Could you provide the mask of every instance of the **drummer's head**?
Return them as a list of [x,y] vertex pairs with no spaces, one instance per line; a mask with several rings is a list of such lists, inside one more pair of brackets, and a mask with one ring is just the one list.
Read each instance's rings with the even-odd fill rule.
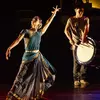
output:
[[76,3],[74,7],[75,12],[77,17],[82,17],[84,13],[84,3],[79,3],[81,2],[77,3]]

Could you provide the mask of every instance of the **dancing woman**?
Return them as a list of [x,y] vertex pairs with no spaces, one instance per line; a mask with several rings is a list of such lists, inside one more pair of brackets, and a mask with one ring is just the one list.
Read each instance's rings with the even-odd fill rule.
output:
[[42,27],[42,21],[39,16],[34,16],[31,22],[31,28],[29,29],[22,29],[17,39],[13,41],[13,42],[8,48],[6,52],[6,59],[8,60],[10,56],[11,52],[12,49],[19,44],[22,39],[24,39],[25,51],[23,54],[22,58],[22,62],[21,62],[19,70],[13,83],[12,87],[8,93],[6,97],[6,100],[13,100],[13,98],[15,98],[19,100],[36,100],[42,98],[43,95],[46,90],[52,86],[54,81],[55,81],[55,75],[56,71],[54,67],[50,64],[48,60],[43,56],[39,50],[40,48],[41,37],[46,31],[56,15],[56,13],[61,9],[56,6],[55,8],[53,7],[52,15],[50,17],[46,22],[43,28]]

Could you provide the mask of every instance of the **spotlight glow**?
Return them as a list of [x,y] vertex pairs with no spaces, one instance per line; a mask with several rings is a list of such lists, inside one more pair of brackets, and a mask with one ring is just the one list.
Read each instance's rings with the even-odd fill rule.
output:
[[[99,8],[100,10],[100,0],[89,0],[89,3],[92,3],[92,7],[95,8]],[[85,4],[87,0],[83,0],[83,1]]]

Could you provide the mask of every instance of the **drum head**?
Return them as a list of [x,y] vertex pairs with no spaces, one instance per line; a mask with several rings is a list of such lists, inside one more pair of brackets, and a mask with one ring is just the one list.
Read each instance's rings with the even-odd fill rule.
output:
[[81,64],[85,65],[90,63],[93,59],[95,55],[95,50],[96,52],[95,47],[95,42],[90,38],[88,38],[88,43],[79,44],[76,48],[75,50],[76,58],[78,63]]

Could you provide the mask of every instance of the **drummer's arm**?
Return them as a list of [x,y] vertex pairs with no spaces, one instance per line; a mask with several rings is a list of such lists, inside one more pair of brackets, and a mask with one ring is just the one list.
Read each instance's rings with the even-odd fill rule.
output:
[[85,19],[87,20],[87,24],[85,25],[83,34],[82,35],[82,43],[84,43],[86,39],[88,32],[89,34],[89,29],[90,25],[89,22],[89,18]]
[[70,17],[67,22],[65,27],[64,32],[66,36],[69,40],[69,43],[72,45],[74,45],[74,42],[71,35],[69,31],[70,27]]

